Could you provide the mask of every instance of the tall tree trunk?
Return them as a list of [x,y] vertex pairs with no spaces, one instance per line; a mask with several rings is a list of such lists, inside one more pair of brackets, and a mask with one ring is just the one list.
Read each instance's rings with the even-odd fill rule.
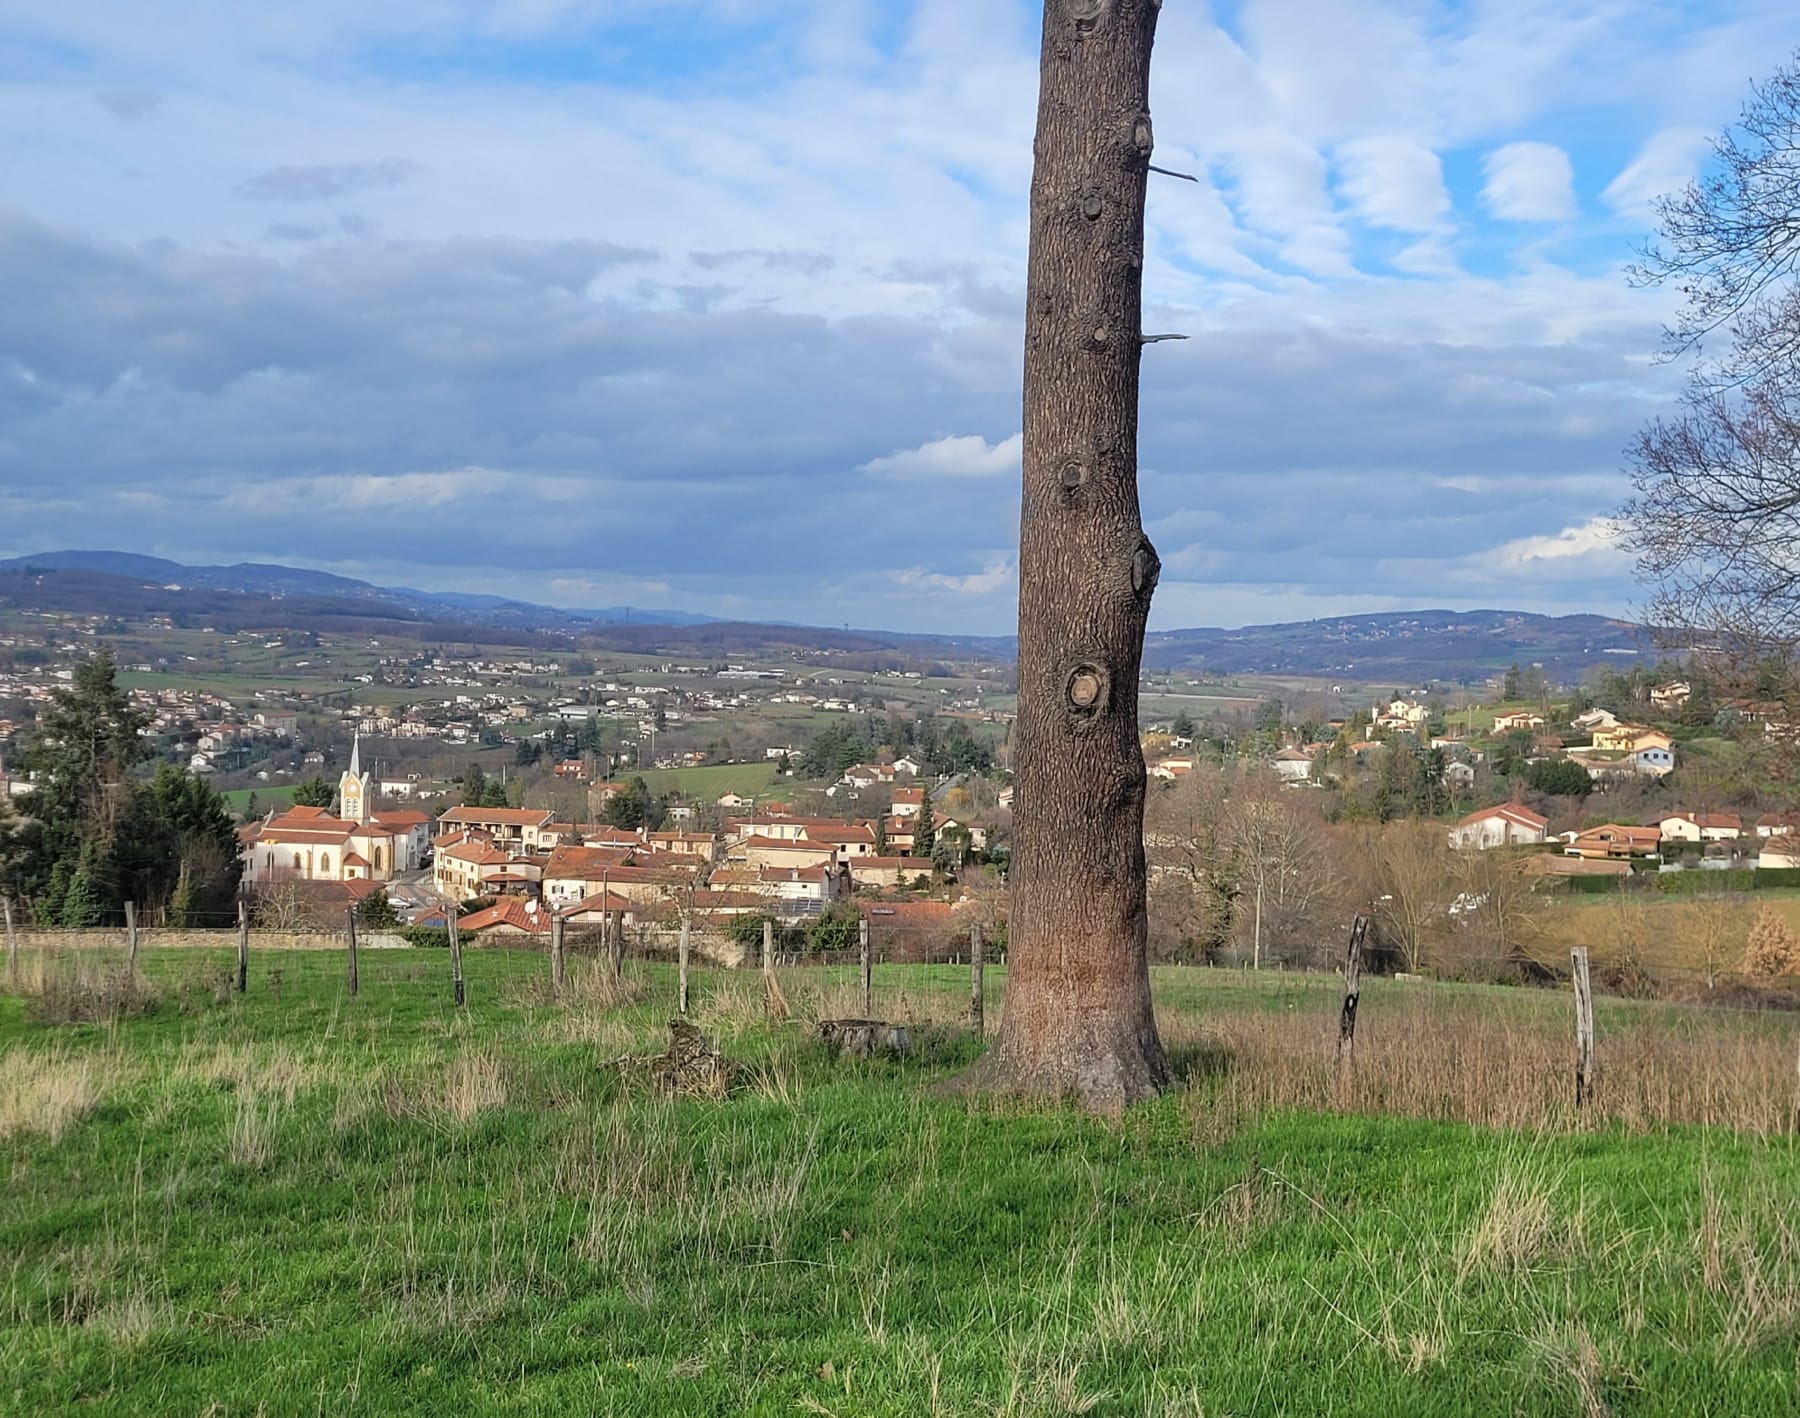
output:
[[1095,1111],[1117,1111],[1164,1088],[1170,1074],[1153,1016],[1146,955],[1146,873],[1142,838],[1145,774],[1138,727],[1138,680],[1147,615],[1160,564],[1141,527],[1137,487],[1137,442],[1145,185],[1151,149],[1148,75],[1158,0],[1046,0],[1032,194],[1025,344],[1015,829],[1004,1020],[996,1045],[961,1082],[964,1088],[1076,1098]]

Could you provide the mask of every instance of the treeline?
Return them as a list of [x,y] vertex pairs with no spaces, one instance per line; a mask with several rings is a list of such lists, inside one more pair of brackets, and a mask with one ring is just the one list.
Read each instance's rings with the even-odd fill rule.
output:
[[884,750],[896,757],[910,752],[936,774],[991,773],[994,763],[993,748],[960,720],[941,721],[932,714],[913,720],[895,715],[884,720],[871,716],[826,725],[814,735],[799,760],[802,771],[810,778],[835,779],[853,765],[880,757]]
[[24,802],[29,816],[0,803],[0,892],[27,903],[37,921],[78,928],[121,923],[127,901],[161,912],[170,924],[179,925],[231,909],[241,874],[234,820],[223,798],[208,783],[179,768],[163,764],[148,781],[138,775],[153,753],[142,733],[147,721],[117,686],[112,655],[105,650],[77,668],[72,685],[56,692],[25,741],[20,764],[35,777],[34,791]]

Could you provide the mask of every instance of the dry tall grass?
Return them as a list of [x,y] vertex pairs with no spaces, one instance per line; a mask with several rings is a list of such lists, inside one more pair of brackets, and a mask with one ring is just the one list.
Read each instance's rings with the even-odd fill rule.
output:
[[57,1052],[42,1053],[17,1046],[0,1055],[0,1139],[37,1133],[56,1143],[104,1098],[107,1086],[102,1064],[90,1057],[76,1057]]
[[1573,1104],[1572,1017],[1558,1009],[1556,996],[1526,997],[1519,1008],[1496,1009],[1488,998],[1422,989],[1385,991],[1376,1005],[1365,999],[1352,1061],[1340,1067],[1336,1053],[1337,1005],[1325,994],[1278,1011],[1255,1007],[1203,1016],[1162,1010],[1163,1035],[1178,1066],[1196,1086],[1190,1107],[1198,1126],[1217,1127],[1263,1111],[1292,1109],[1387,1114],[1535,1131],[1614,1123],[1639,1132],[1679,1124],[1707,1124],[1759,1135],[1787,1132],[1795,1124],[1797,1099],[1796,1036],[1785,1027],[1752,1028],[1722,1011],[1650,1011],[1622,1026],[1604,1014],[1599,1027],[1597,1084],[1593,1104],[1578,1115]]

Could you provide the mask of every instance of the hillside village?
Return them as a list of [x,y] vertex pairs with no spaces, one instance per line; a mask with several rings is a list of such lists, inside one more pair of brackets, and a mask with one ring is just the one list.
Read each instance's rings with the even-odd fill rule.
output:
[[[267,664],[233,693],[218,670],[183,675],[167,654],[120,662],[120,676],[154,757],[233,793],[244,888],[278,918],[328,920],[380,893],[407,923],[442,924],[453,913],[474,936],[543,937],[553,912],[581,926],[604,920],[644,927],[684,917],[718,929],[767,915],[800,932],[810,920],[897,903],[952,930],[957,911],[1002,880],[1011,836],[1010,703],[1003,666],[835,668],[818,660],[624,661],[609,666],[579,652],[519,655],[309,634],[220,634],[201,628],[173,634],[199,665]],[[1526,855],[1539,890],[1687,871],[1723,873],[1718,881],[1797,868],[1791,774],[1778,770],[1800,738],[1777,684],[1756,695],[1726,693],[1695,666],[1598,667],[1578,685],[1555,687],[1537,667],[1507,669],[1484,687],[1430,685],[1386,694],[1347,685],[1274,685],[1210,702],[1173,676],[1145,675],[1145,753],[1153,875],[1167,834],[1157,826],[1194,776],[1226,771],[1211,790],[1228,800],[1261,774],[1293,797],[1294,813],[1333,833],[1361,822],[1438,822],[1445,846]],[[64,615],[37,629],[12,621],[0,652],[0,789],[28,813],[31,782],[9,766],[37,714],[118,626]],[[1151,904],[1165,916],[1164,951],[1211,949],[1243,929],[1239,902],[1226,928]],[[1214,862],[1203,875],[1216,883],[1238,871]]]

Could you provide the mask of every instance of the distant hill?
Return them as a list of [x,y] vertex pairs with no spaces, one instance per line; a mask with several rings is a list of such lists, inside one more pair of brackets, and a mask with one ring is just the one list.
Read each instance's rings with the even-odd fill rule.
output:
[[[526,644],[546,635],[600,649],[703,659],[826,651],[848,669],[927,668],[936,660],[1010,662],[1016,651],[1013,637],[922,634],[721,621],[680,611],[634,608],[566,610],[493,596],[386,588],[337,575],[272,565],[193,567],[155,557],[108,551],[60,551],[0,563],[0,604],[118,616],[202,617],[219,628],[288,628],[396,634],[429,641],[463,638],[478,628],[489,641]],[[1258,674],[1340,679],[1402,688],[1430,681],[1476,683],[1514,664],[1540,664],[1553,679],[1570,681],[1596,662],[1626,663],[1655,654],[1643,626],[1596,615],[1545,616],[1506,610],[1421,610],[1243,627],[1153,631],[1146,637],[1145,668],[1213,675]]]
[[0,562],[0,572],[45,569],[87,571],[154,582],[164,586],[197,587],[264,596],[323,596],[380,601],[415,613],[442,618],[447,611],[471,623],[539,629],[579,622],[691,625],[709,622],[712,618],[676,610],[618,607],[596,610],[565,610],[497,596],[386,587],[330,573],[271,564],[241,563],[225,566],[194,566],[136,553],[98,550],[59,550]]
[[1152,632],[1146,638],[1145,663],[1149,668],[1339,677],[1360,682],[1393,680],[1401,684],[1430,680],[1473,681],[1514,664],[1540,664],[1553,679],[1575,679],[1582,668],[1604,661],[1619,663],[1654,654],[1645,626],[1598,615],[1549,616],[1505,610],[1424,610],[1364,615],[1230,629],[1202,628]]

